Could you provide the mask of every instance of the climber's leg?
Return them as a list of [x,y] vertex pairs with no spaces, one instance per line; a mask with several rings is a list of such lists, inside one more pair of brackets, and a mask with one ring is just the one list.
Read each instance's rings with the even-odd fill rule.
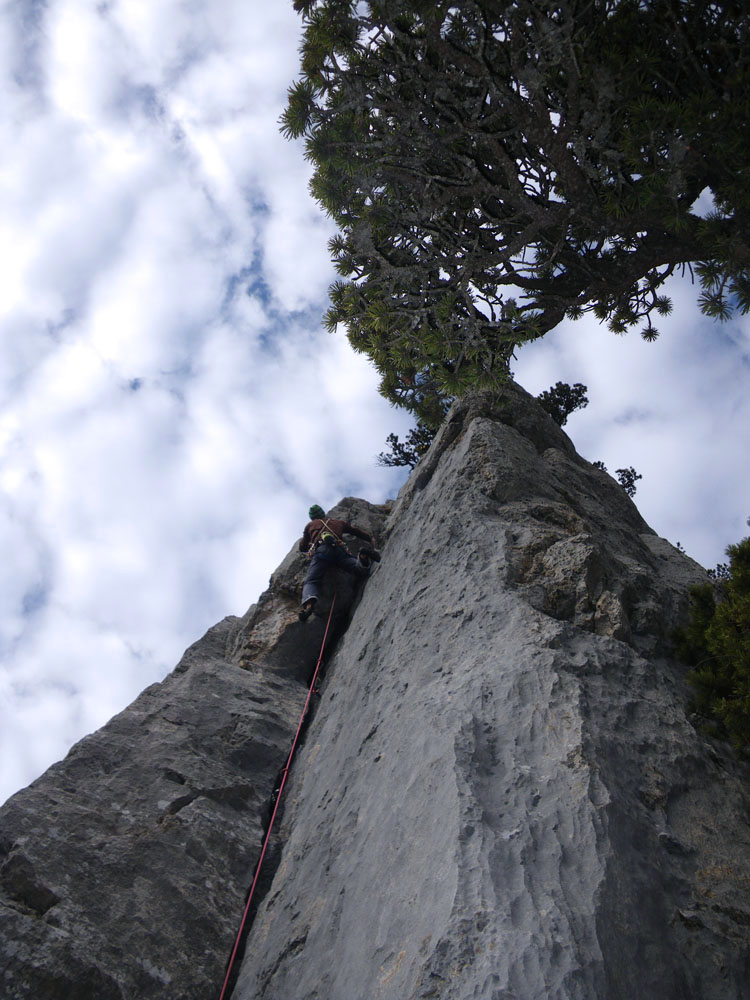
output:
[[368,561],[366,565],[363,561],[340,548],[337,551],[335,564],[337,569],[342,569],[347,572],[359,577],[365,577],[369,576],[371,567]]
[[332,564],[329,546],[320,545],[312,556],[303,585],[301,604],[305,606],[309,600],[317,600],[322,582],[326,572]]
[[366,562],[368,560],[376,562],[381,562],[381,555],[378,551],[367,545],[364,545],[359,551],[358,556],[361,560]]
[[304,602],[302,607],[298,614],[299,620],[303,622],[309,618],[313,611],[318,597],[310,597]]

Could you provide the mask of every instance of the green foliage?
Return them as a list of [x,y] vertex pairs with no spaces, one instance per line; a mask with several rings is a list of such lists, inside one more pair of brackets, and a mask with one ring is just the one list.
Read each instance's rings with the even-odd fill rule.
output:
[[750,747],[750,537],[726,548],[729,559],[728,575],[715,584],[707,583],[691,589],[691,617],[687,626],[675,634],[676,655],[694,669],[687,675],[694,691],[694,708],[697,713],[720,724],[722,730],[737,749]]
[[[630,498],[634,497],[637,491],[636,482],[643,478],[641,474],[637,473],[633,466],[625,468],[617,469],[615,474],[619,482]],[[596,461],[592,463],[594,467],[608,473],[606,465],[603,461]],[[677,546],[682,550],[678,541]]]
[[555,385],[539,394],[537,398],[542,406],[559,426],[563,426],[566,422],[569,415],[576,410],[584,408],[588,405],[588,399],[586,395],[587,387],[579,382],[572,385],[559,381]]
[[415,428],[409,431],[404,442],[400,442],[399,437],[395,433],[389,434],[386,440],[390,449],[390,454],[383,452],[378,455],[378,465],[392,467],[408,466],[414,468],[422,456],[428,449],[436,433],[434,429],[427,427],[423,422],[418,422]]
[[710,569],[706,572],[710,580],[720,582],[728,580],[731,576],[729,564],[725,563],[718,563],[714,569]]
[[637,490],[636,481],[642,479],[642,475],[637,473],[633,466],[625,468],[617,469],[616,476],[620,484],[631,499],[635,494]]
[[[691,266],[702,283],[701,308],[719,319],[750,309],[750,186],[747,182],[747,151],[750,146],[750,13],[744,3],[705,4],[699,0],[563,0],[557,3],[444,0],[294,0],[304,24],[300,80],[291,87],[281,129],[291,138],[303,138],[315,171],[310,189],[341,230],[330,246],[341,280],[332,288],[328,325],[345,324],[353,347],[370,355],[382,377],[381,392],[422,417],[446,398],[474,387],[492,388],[504,381],[515,348],[552,330],[562,318],[591,311],[619,334],[637,325],[647,341],[659,335],[651,317],[668,314],[671,304],[659,289],[671,273]],[[707,219],[696,216],[691,208],[705,188],[713,194],[715,210]]]

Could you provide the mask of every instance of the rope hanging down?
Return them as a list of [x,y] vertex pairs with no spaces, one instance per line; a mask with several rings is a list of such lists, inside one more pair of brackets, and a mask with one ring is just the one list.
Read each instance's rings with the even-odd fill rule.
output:
[[245,924],[248,916],[264,859],[270,839],[279,806],[303,725],[321,666],[336,599],[336,592],[334,592],[327,623],[319,655],[288,758],[283,771],[276,800],[254,876],[243,915],[233,948],[219,1000],[224,1000],[228,984],[231,974]]

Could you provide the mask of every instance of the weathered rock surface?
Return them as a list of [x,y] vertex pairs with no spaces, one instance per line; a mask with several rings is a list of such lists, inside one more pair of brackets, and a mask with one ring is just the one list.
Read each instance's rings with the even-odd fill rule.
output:
[[[273,788],[289,751],[323,635],[325,616],[300,624],[296,615],[306,559],[294,548],[273,576],[268,590],[243,618],[227,618],[187,651],[178,667],[164,682],[150,687],[127,709],[72,749],[70,755],[0,809],[0,997],[4,1000],[29,997],[42,1000],[194,1000],[218,996],[260,848]],[[387,509],[349,499],[334,511],[378,535]],[[337,624],[342,624],[357,593],[351,577],[338,579]],[[327,616],[333,581],[329,581],[318,614]]]
[[747,767],[697,733],[686,717],[685,669],[669,658],[671,630],[686,611],[686,587],[706,578],[702,570],[648,528],[620,486],[577,456],[568,439],[522,390],[511,386],[500,403],[478,398],[456,407],[394,508],[382,561],[329,667],[321,702],[290,780],[281,832],[282,860],[252,928],[235,996],[239,1000],[470,1000],[740,1000],[750,997],[750,822]]
[[[386,540],[382,561],[360,597],[350,577],[338,580],[334,643],[355,613],[326,670],[321,699],[288,783],[279,826],[234,997],[251,1000],[750,1000],[750,773],[724,746],[701,737],[686,717],[685,669],[670,658],[670,632],[686,611],[688,585],[705,578],[701,569],[650,530],[620,486],[577,456],[568,438],[524,391],[510,385],[500,401],[476,397],[457,406],[405,487],[384,529],[385,509],[349,499],[334,511]],[[293,549],[259,601],[243,618],[225,619],[189,650],[175,671],[0,810],[0,998],[11,1000],[201,1000],[218,996],[255,865],[277,777],[287,755],[324,630],[335,581],[330,581],[314,619],[302,626],[296,616],[304,558]]]

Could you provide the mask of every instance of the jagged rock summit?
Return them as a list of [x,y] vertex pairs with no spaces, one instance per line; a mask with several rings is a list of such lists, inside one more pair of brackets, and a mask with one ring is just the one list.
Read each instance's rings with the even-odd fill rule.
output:
[[[700,735],[686,716],[685,668],[670,658],[670,632],[686,613],[688,585],[706,578],[703,570],[650,530],[619,485],[579,457],[567,437],[523,390],[510,384],[499,398],[476,396],[457,404],[391,511],[350,500],[335,510],[385,541],[382,561],[360,595],[340,580],[341,614],[319,701],[287,786],[281,823],[233,995],[237,1000],[475,1000],[744,1000],[750,996],[750,842],[748,769],[723,746]],[[303,559],[292,551],[258,603],[243,619],[227,619],[189,650],[177,670],[5,806],[0,815],[2,996],[189,1000],[218,995],[279,769],[284,762],[325,625],[326,600],[306,626],[295,619]]]

